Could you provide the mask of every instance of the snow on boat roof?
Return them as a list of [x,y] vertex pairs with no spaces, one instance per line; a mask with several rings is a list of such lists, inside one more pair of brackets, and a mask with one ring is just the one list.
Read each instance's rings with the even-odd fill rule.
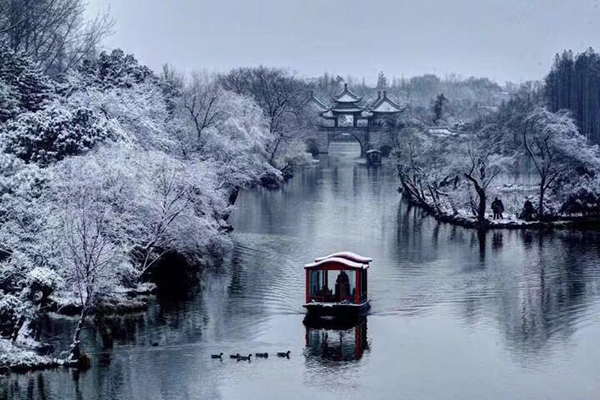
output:
[[349,260],[345,258],[337,257],[331,257],[325,258],[305,265],[304,268],[310,269],[311,268],[315,268],[325,264],[333,263],[337,263],[342,264],[350,268],[357,269],[366,269],[370,266],[366,263],[361,263]]
[[352,252],[344,251],[346,252],[339,252],[333,253],[323,257],[315,258],[315,262],[321,261],[326,259],[335,257],[342,258],[352,261],[360,263],[368,263],[372,262],[372,258],[362,256]]

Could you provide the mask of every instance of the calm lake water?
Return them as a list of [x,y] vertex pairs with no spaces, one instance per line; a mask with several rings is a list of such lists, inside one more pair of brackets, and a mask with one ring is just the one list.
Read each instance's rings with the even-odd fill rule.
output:
[[[60,370],[0,377],[0,398],[77,399],[279,399],[594,399],[600,397],[600,236],[591,233],[499,231],[486,234],[438,223],[401,201],[392,167],[369,168],[354,163],[357,148],[351,143],[332,145],[332,152],[320,165],[298,173],[281,191],[253,190],[242,194],[230,222],[234,225],[233,246],[221,267],[205,273],[199,288],[158,296],[146,314],[119,319],[111,324],[114,342],[103,341],[98,329],[87,328],[84,339],[94,358],[93,369],[83,372]],[[369,280],[372,307],[365,323],[343,330],[308,329],[303,325],[304,275],[302,265],[317,256],[346,249],[374,258]],[[73,322],[56,319],[45,331],[50,341],[65,349]],[[227,355],[238,353],[270,352],[270,358],[238,363]],[[290,360],[273,357],[275,352],[291,350]],[[210,359],[210,354],[225,352],[224,361]]]

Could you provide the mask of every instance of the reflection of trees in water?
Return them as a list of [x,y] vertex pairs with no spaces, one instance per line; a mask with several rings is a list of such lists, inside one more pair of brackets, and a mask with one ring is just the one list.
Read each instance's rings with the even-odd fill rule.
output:
[[[0,376],[0,399],[52,399],[51,391],[46,383],[44,374],[39,372],[33,372],[26,375],[14,375]],[[75,398],[81,398],[80,395]]]
[[[594,298],[600,294],[600,268],[596,261],[600,256],[597,233],[555,232],[493,230],[485,231],[467,229],[447,224],[432,223],[432,219],[401,203],[399,211],[395,255],[401,264],[404,260],[423,264],[420,275],[410,275],[402,286],[416,304],[410,304],[417,309],[430,304],[449,302],[458,304],[462,320],[469,326],[477,326],[490,317],[498,321],[509,348],[521,357],[549,351],[551,346],[565,342],[576,332],[578,325],[589,317]],[[434,291],[425,289],[429,281],[433,286]]]
[[[397,258],[403,260],[408,260],[415,263],[425,263],[433,260],[437,258],[437,238],[436,234],[440,234],[437,228],[438,222],[431,218],[426,218],[426,215],[421,208],[411,206],[408,202],[401,200],[398,208],[397,215],[396,243],[395,248]],[[431,225],[433,225],[434,238],[431,242],[427,240],[431,229]]]
[[576,326],[585,316],[586,311],[591,306],[590,295],[597,294],[597,272],[592,265],[586,265],[582,260],[591,249],[570,235],[560,235],[536,233],[531,247],[528,251],[528,262],[524,267],[524,271],[515,300],[522,310],[518,318],[506,316],[505,330],[512,345],[525,352],[536,352],[544,348],[550,339],[570,337],[576,330]]
[[[531,355],[547,350],[550,343],[564,342],[575,332],[578,324],[585,318],[592,304],[592,295],[599,295],[598,284],[598,269],[593,262],[583,262],[583,259],[597,259],[597,250],[573,233],[509,232],[503,231],[478,235],[480,259],[487,269],[485,279],[492,280],[484,285],[486,293],[466,296],[467,300],[462,304],[465,320],[474,323],[478,312],[491,309],[507,339],[509,347],[518,355]],[[503,254],[501,250],[506,236],[512,239],[510,246],[503,249],[516,254]],[[485,253],[488,245],[492,248],[493,256],[486,259]],[[517,250],[520,246],[522,253]]]

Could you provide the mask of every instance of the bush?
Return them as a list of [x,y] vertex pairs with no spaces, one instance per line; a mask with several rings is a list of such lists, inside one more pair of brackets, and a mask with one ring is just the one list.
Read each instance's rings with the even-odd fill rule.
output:
[[108,138],[109,134],[105,124],[101,123],[91,110],[81,107],[71,110],[59,104],[55,104],[41,111],[23,114],[6,125],[2,135],[5,142],[3,151],[13,154],[27,162],[35,162],[43,166],[61,160],[68,156],[81,154],[90,149],[96,144]]

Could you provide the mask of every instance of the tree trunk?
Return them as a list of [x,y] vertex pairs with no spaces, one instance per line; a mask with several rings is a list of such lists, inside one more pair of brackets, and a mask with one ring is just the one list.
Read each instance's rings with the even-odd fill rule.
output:
[[81,334],[87,312],[87,306],[84,305],[82,309],[78,323],[73,336],[73,340],[68,358],[66,358],[70,361],[78,361],[81,357],[80,334]]
[[239,193],[239,188],[235,187],[237,188],[233,189],[228,198],[228,204],[231,206],[233,206],[237,200]]
[[17,339],[20,331],[25,322],[26,318],[24,313],[22,313],[18,319],[13,329],[13,331],[11,335],[11,341],[14,343]]
[[478,217],[479,222],[484,222],[486,218],[485,219],[486,205],[486,195],[484,190],[480,188],[476,188],[477,193],[479,198]]
[[479,203],[477,211],[477,218],[479,222],[483,222],[487,219],[485,218],[486,204],[486,200],[487,198],[485,190],[474,177],[469,174],[465,173],[465,177],[472,183],[475,190],[479,198]]
[[545,192],[546,187],[545,189],[546,178],[544,176],[541,180],[540,185],[540,192],[538,210],[538,219],[542,219],[544,215],[543,204]]
[[279,146],[282,139],[282,138],[283,137],[279,136],[275,143],[274,147],[270,155],[269,160],[269,162],[272,166]]

